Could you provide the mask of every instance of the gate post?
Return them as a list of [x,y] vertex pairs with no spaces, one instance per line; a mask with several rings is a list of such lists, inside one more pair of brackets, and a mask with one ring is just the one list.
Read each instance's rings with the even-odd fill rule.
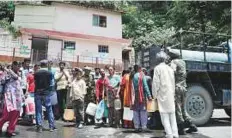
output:
[[15,48],[13,48],[13,49],[12,62],[13,62],[15,58]]
[[30,58],[32,64],[34,64],[34,60],[33,62],[34,59],[33,58],[34,53],[34,49],[31,49]]
[[77,67],[79,67],[79,55],[77,55]]
[[113,65],[114,69],[115,67],[116,62],[115,59],[113,59]]
[[99,59],[98,61],[98,57],[96,57],[96,67],[100,67],[98,65]]

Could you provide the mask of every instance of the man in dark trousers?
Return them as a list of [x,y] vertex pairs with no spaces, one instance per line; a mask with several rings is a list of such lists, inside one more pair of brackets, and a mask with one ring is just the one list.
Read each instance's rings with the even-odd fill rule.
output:
[[60,111],[59,117],[60,116],[64,121],[63,117],[64,111],[66,104],[68,88],[69,83],[70,79],[70,77],[69,73],[65,68],[66,65],[65,62],[61,62],[59,63],[60,69],[56,71],[55,76],[56,86],[58,102],[59,107]]
[[170,66],[174,69],[175,75],[175,100],[176,112],[176,116],[178,127],[178,131],[179,135],[183,135],[187,134],[185,133],[184,129],[185,127],[189,128],[186,132],[189,133],[196,132],[198,131],[196,125],[193,124],[190,119],[187,115],[184,106],[184,100],[186,96],[187,89],[185,88],[187,87],[186,80],[187,75],[186,70],[186,65],[184,60],[180,59],[180,55],[173,53],[170,50],[168,53],[172,61],[171,62]]
[[[85,67],[84,69],[84,73],[83,80],[84,80],[86,84],[87,94],[86,93],[84,101],[85,105],[85,111],[89,103],[95,103],[95,101],[96,103],[94,90],[95,86],[95,82],[93,77],[94,76],[90,74],[91,70],[91,68],[89,67]],[[93,116],[89,116],[89,115],[85,113],[84,122],[87,125],[93,125],[95,120],[94,121],[94,117]]]
[[35,81],[35,97],[36,115],[36,120],[37,130],[38,132],[42,132],[42,106],[43,104],[46,108],[46,111],[48,118],[49,125],[50,131],[51,132],[56,129],[54,123],[54,118],[51,101],[52,89],[52,74],[49,70],[48,72],[48,61],[46,60],[42,60],[40,64],[41,64],[41,69],[40,69],[36,72],[34,77]]

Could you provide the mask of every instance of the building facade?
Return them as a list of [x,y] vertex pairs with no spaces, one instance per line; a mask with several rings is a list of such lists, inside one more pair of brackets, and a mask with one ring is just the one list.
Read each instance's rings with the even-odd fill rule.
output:
[[[131,52],[133,55],[133,49],[130,48],[131,40],[123,39],[122,34],[121,12],[102,9],[89,8],[58,2],[53,2],[48,5],[43,4],[35,5],[25,5],[19,4],[15,6],[15,16],[13,24],[20,27],[21,29],[22,36],[15,41],[19,44],[10,47],[16,48],[15,57],[30,57],[34,63],[46,58],[52,60],[60,61],[60,60],[69,62],[74,65],[82,66],[86,65],[96,67],[96,66],[110,65],[114,65],[120,68],[124,67],[123,63],[127,64],[130,63]],[[28,55],[25,49],[30,51]]]

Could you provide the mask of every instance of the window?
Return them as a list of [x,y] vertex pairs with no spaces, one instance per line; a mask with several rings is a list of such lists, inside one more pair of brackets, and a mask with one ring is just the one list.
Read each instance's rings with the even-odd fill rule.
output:
[[149,51],[145,52],[144,51],[144,56],[149,56]]
[[149,61],[149,57],[145,57],[143,61]]
[[75,50],[75,42],[71,41],[64,41],[64,49]]
[[108,46],[103,45],[99,45],[98,48],[98,52],[101,53],[109,53],[109,51]]
[[93,15],[93,26],[104,27],[106,28],[107,26],[107,20],[106,16]]

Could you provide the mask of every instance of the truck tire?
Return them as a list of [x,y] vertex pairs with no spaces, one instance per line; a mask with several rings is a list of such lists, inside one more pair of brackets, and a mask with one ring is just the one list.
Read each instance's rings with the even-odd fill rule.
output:
[[226,114],[231,118],[231,108],[226,108],[224,109]]
[[185,109],[187,114],[190,118],[192,122],[196,125],[203,125],[207,123],[211,117],[213,112],[213,105],[212,98],[209,93],[204,87],[199,84],[190,84],[187,90],[185,102]]

